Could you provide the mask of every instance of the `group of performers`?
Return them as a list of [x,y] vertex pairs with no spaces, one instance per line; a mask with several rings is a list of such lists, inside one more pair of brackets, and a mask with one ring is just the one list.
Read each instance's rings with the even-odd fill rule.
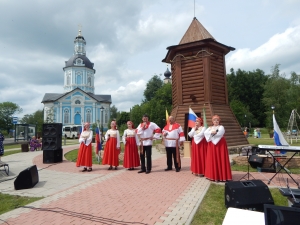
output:
[[220,118],[218,115],[214,115],[212,118],[213,125],[207,128],[207,129],[203,126],[203,122],[201,118],[197,118],[195,125],[192,129],[188,134],[192,139],[191,164],[191,170],[193,174],[206,177],[208,179],[214,181],[223,181],[223,182],[232,180],[232,176],[230,163],[228,150],[226,141],[224,137],[225,131],[224,127],[220,123]]
[[[149,115],[143,114],[142,121],[136,129],[132,121],[127,121],[127,128],[124,132],[122,139],[125,147],[124,152],[124,156],[123,167],[133,171],[137,167],[142,166],[138,173],[150,174],[152,167],[152,148],[153,140],[163,138],[163,142],[166,148],[167,162],[167,167],[165,171],[172,170],[174,161],[175,172],[180,172],[181,166],[179,148],[185,140],[184,133],[182,127],[176,122],[174,117],[170,116],[167,124],[162,131],[158,125],[149,121]],[[195,175],[205,176],[208,179],[215,181],[225,181],[232,180],[232,176],[230,167],[230,163],[228,155],[227,143],[224,137],[225,129],[220,123],[220,117],[216,115],[212,119],[213,126],[207,128],[203,127],[201,118],[197,118],[195,127],[188,134],[192,139],[191,170]],[[116,121],[112,121],[110,125],[110,129],[106,132],[105,137],[106,143],[102,163],[104,165],[109,165],[108,170],[117,170],[119,165],[120,143],[120,135],[116,125]],[[92,171],[92,141],[93,133],[90,129],[90,123],[84,123],[84,132],[82,132],[79,139],[80,147],[76,164],[77,167],[83,167],[83,172],[88,171]]]

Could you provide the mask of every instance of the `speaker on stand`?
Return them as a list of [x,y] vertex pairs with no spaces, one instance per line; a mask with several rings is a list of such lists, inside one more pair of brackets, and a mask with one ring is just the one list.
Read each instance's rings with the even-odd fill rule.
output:
[[62,123],[52,123],[50,124],[43,124],[42,137],[43,160],[43,163],[53,163],[62,162],[62,155],[63,157],[62,150]]
[[[250,180],[250,175],[254,180],[255,178],[250,174],[249,169],[249,164],[250,166],[249,157],[249,153],[252,148],[251,146],[247,147],[244,147],[244,149],[242,149],[247,151],[247,159],[248,163],[247,168],[247,172],[244,176],[240,178],[240,180],[245,179],[245,180]],[[253,152],[252,150],[251,152],[251,156],[254,156],[252,155],[253,153]],[[247,179],[246,178],[247,176]]]

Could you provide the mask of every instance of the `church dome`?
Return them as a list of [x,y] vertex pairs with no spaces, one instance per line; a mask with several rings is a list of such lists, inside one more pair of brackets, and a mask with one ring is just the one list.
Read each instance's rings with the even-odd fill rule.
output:
[[171,74],[171,73],[168,68],[167,66],[167,69],[164,74],[164,75],[166,78],[170,78]]
[[67,61],[66,60],[65,67],[69,67],[78,66],[77,64],[76,66],[76,59],[78,59],[79,58],[83,60],[83,64],[88,68],[93,69],[94,63],[91,62],[85,55],[77,54],[73,56]]

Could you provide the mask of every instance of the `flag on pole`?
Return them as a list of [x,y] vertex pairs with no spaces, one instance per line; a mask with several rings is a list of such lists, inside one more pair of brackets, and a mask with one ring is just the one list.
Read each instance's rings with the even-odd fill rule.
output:
[[170,124],[169,123],[168,118],[169,120],[169,115],[167,109],[166,110],[166,125]]
[[275,116],[273,113],[273,119],[274,135],[274,141],[277,146],[289,146],[289,145],[285,139],[276,121]]
[[205,112],[205,108],[203,106],[203,125],[206,129],[208,127],[207,124],[206,116]]
[[96,153],[98,156],[98,153],[101,149],[101,144],[100,135],[101,133],[98,127],[97,126],[95,130],[96,136],[95,135],[96,145]]
[[189,128],[193,128],[195,125],[196,120],[197,116],[190,107],[189,109],[188,122],[188,126]]

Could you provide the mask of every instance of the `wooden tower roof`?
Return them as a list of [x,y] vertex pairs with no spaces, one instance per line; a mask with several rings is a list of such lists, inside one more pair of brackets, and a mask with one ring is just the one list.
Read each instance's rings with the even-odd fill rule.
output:
[[179,45],[192,42],[198,41],[206,39],[211,39],[215,40],[213,36],[206,30],[202,24],[198,21],[196,17],[195,16],[192,22],[184,35],[181,40],[179,44]]

